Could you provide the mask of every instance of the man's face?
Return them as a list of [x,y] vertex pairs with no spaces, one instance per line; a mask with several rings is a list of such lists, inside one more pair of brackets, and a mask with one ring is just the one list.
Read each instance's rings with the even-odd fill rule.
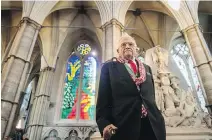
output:
[[134,56],[135,58],[135,52],[136,52],[135,48],[135,44],[133,42],[130,38],[126,38],[122,43],[121,41],[121,45],[118,50],[121,55],[126,59],[128,60],[133,58]]

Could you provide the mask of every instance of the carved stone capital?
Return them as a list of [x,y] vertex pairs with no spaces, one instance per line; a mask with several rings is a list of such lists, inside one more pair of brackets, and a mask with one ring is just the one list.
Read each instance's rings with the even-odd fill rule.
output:
[[18,27],[19,27],[23,26],[21,25],[25,23],[31,26],[37,30],[40,30],[42,26],[43,25],[41,25],[35,21],[27,17],[23,17],[23,18],[19,23]]
[[10,59],[13,57],[13,58],[18,59],[24,62],[25,63],[29,63],[30,65],[30,61],[26,60],[26,59],[16,55],[12,54],[8,56],[4,61],[5,63]]
[[107,22],[103,25],[101,27],[102,30],[104,30],[108,27],[114,25],[118,26],[121,30],[125,28],[124,27],[121,22],[114,18],[112,19],[108,22]]
[[198,24],[194,24],[192,25],[191,25],[186,28],[182,30],[182,34],[183,32],[184,34],[189,31],[189,30],[194,29],[200,28],[200,25]]

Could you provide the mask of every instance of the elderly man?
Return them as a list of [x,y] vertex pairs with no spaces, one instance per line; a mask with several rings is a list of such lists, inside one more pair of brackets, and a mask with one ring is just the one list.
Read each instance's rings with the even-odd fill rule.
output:
[[144,64],[138,59],[136,57],[136,48],[137,48],[135,40],[129,35],[126,34],[121,37],[119,41],[118,52],[119,56],[116,61],[110,61],[105,63],[102,68],[101,72],[99,88],[96,110],[96,119],[100,132],[104,139],[117,140],[165,140],[166,136],[164,120],[161,114],[156,105],[153,78],[150,67]]

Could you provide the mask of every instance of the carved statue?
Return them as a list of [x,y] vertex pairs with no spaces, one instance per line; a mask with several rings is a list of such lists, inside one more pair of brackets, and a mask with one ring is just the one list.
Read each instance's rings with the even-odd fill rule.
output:
[[157,76],[153,75],[155,87],[155,98],[158,109],[162,112],[166,111],[165,110],[164,103],[164,98],[162,89],[160,83],[161,85],[160,80]]
[[167,71],[168,63],[168,54],[166,52],[162,52],[162,48],[161,48],[158,46],[160,45],[156,46],[154,52],[152,53],[152,57],[154,64],[155,62],[158,67],[158,72],[165,72]]
[[210,114],[204,112],[203,117],[203,119],[206,124],[208,128],[212,128],[212,116],[210,116]]
[[193,96],[189,94],[186,95],[186,100],[183,102],[181,103],[183,104],[179,109],[181,112],[181,116],[182,116],[181,120],[174,125],[174,127],[175,127],[183,123],[184,122],[185,122],[184,125],[188,126],[192,126],[196,125],[194,124],[197,120],[198,122],[198,111],[199,111],[194,100]]
[[170,81],[169,78],[168,73],[159,73],[159,75],[161,82],[161,86],[164,96],[165,108],[165,112],[164,112],[166,116],[172,116],[178,114],[178,110],[177,112],[175,105],[176,104],[178,105],[180,102],[176,95],[175,95],[174,91],[171,87],[170,85]]
[[209,126],[211,126],[211,121],[210,117],[207,117],[210,115],[204,115],[204,113],[199,106],[193,95],[192,90],[190,90],[186,91],[181,88],[180,87],[180,82],[179,78],[170,72],[169,73],[168,66],[168,51],[158,46],[155,47],[150,49],[146,51],[145,59],[145,63],[149,65],[153,71],[153,75],[155,87],[155,98],[158,108],[162,113],[164,117],[165,122],[167,126],[175,127],[179,127],[183,126],[188,127],[197,127],[201,126],[203,121]]
[[155,47],[147,50],[145,54],[145,63],[151,67],[152,69],[153,74],[157,74],[159,72],[168,72],[168,51],[162,48],[158,46]]
[[171,86],[173,89],[175,94],[180,101],[180,103],[178,107],[182,105],[182,103],[185,99],[186,95],[186,92],[182,89],[179,87],[179,84],[180,82],[178,77],[172,74],[170,74],[169,77],[171,82]]

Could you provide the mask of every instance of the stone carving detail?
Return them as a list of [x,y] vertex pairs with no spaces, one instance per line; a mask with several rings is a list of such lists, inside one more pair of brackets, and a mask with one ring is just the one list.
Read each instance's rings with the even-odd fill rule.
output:
[[151,49],[148,49],[145,54],[145,63],[149,65],[150,67],[151,65],[152,71],[153,74],[157,74],[159,72],[168,72],[168,53],[165,49],[161,48],[159,45]]
[[202,127],[200,126],[207,127],[211,127],[211,120],[210,115],[206,113],[202,111],[202,110],[197,103],[196,99],[194,97],[191,88],[186,91],[180,88],[179,84],[180,82],[179,78],[173,74],[168,70],[168,52],[158,46],[155,47],[149,50],[147,50],[145,58],[145,63],[149,65],[152,69],[153,73],[153,77],[155,85],[155,93],[156,103],[159,109],[164,117],[166,125],[172,127]]
[[68,137],[64,139],[67,140],[80,140],[82,139],[78,137],[78,132],[75,130],[71,130]]
[[44,138],[44,140],[61,140],[58,136],[58,132],[54,129],[52,129],[49,133],[48,137]]
[[91,135],[95,132],[97,131],[97,127],[87,126],[82,127],[80,126],[67,127],[61,126],[56,126],[54,127],[44,127],[42,133],[42,140],[73,140],[90,140]]
[[158,72],[165,72],[167,71],[168,63],[168,58],[167,60],[168,56],[168,52],[167,54],[165,50],[164,52],[161,47],[160,49],[160,46],[156,46],[152,54],[152,59],[153,61],[156,65],[158,69]]

